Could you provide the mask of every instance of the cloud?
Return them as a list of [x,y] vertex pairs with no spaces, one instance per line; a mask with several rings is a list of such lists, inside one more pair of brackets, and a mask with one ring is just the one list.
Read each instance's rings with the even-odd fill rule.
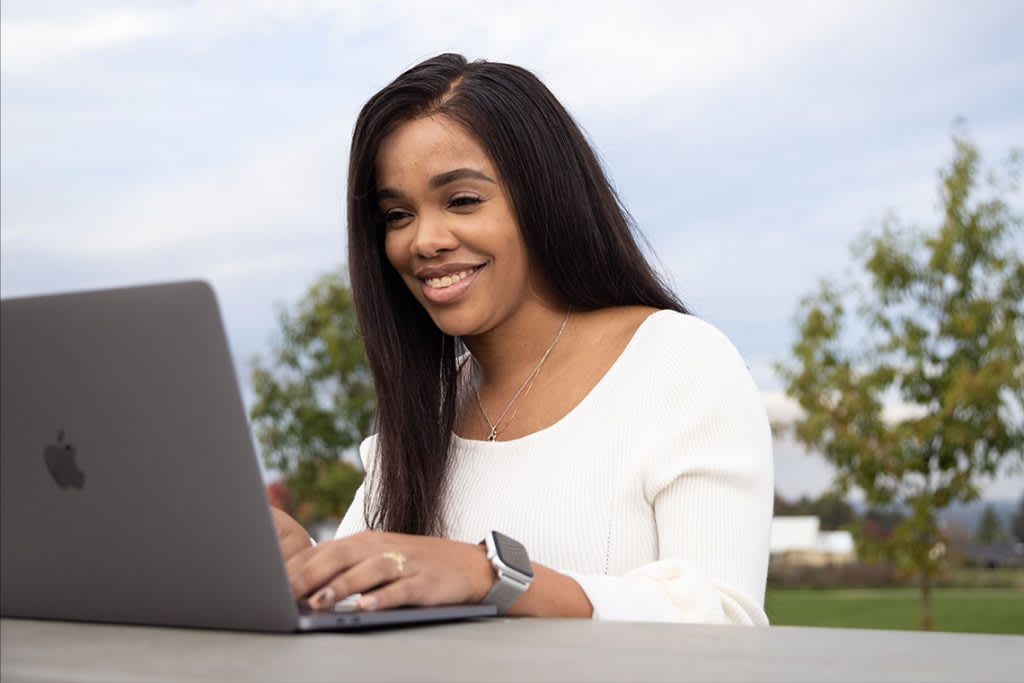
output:
[[246,32],[271,32],[289,24],[312,23],[326,18],[342,32],[357,30],[365,14],[361,3],[320,0],[281,2],[274,0],[235,0],[228,2],[207,0],[187,3],[165,3],[143,8],[131,3],[117,3],[82,15],[80,2],[63,7],[43,6],[37,11],[10,12],[5,4],[5,15],[0,28],[2,71],[10,75],[21,75],[67,65],[108,49],[136,46],[157,39],[176,39],[181,44],[211,45]]
[[[329,121],[292,136],[250,146],[235,157],[172,179],[159,181],[121,197],[112,195],[61,213],[44,208],[29,212],[7,211],[0,238],[3,296],[201,276],[243,282],[239,296],[254,296],[269,311],[272,300],[344,260],[343,199],[347,132],[339,121]],[[289,273],[294,285],[272,284],[281,273]],[[282,290],[275,296],[274,285]]]
[[25,73],[62,62],[72,61],[92,53],[145,40],[167,33],[173,27],[172,14],[162,10],[137,10],[119,9],[82,18],[53,20],[6,17],[0,25],[0,63],[5,73]]
[[[761,397],[770,421],[774,425],[780,427],[786,427],[803,418],[806,414],[797,401],[783,392],[777,391],[761,391]],[[890,424],[894,424],[899,422],[918,419],[928,414],[927,407],[917,404],[908,403],[896,396],[891,395],[883,399],[882,414],[883,421]]]
[[687,105],[664,113],[679,125],[698,113],[698,104],[742,80],[756,80],[758,74],[777,72],[780,65],[809,52],[843,27],[862,8],[860,3],[799,3],[800,21],[776,3],[662,3],[634,2],[627,4],[598,3],[585,13],[569,10],[563,18],[573,27],[540,48],[540,66],[556,89],[578,109],[593,112],[643,109],[654,100],[663,100],[666,93]]
[[797,402],[783,392],[777,391],[761,391],[761,397],[770,421],[774,425],[788,425],[799,419],[805,414]]
[[246,241],[285,236],[292,240],[338,227],[343,189],[345,134],[338,121],[329,121],[299,134],[258,145],[216,165],[144,188],[112,211],[49,225],[12,225],[3,232],[4,249],[16,249],[37,241],[42,231],[59,240],[62,248],[81,256],[130,258],[140,253],[187,249],[203,250],[213,243],[229,244],[234,248],[244,247]]

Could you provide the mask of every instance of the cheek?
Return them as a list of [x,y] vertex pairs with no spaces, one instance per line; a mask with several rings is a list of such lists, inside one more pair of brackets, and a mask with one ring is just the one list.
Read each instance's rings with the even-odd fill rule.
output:
[[393,268],[400,269],[407,259],[408,250],[404,248],[404,243],[397,232],[391,232],[386,235],[384,244],[386,256]]
[[504,231],[501,250],[507,257],[509,264],[515,271],[525,274],[530,270],[530,259],[528,251],[525,244],[520,235],[517,228],[513,225],[511,228]]
[[419,296],[417,282],[408,272],[410,265],[410,252],[408,239],[403,237],[402,230],[386,234],[384,246],[387,260],[414,295]]

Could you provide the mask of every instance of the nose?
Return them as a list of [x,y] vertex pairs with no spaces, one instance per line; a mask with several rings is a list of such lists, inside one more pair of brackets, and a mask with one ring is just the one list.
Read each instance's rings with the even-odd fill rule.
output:
[[428,212],[421,215],[414,225],[415,232],[410,246],[414,255],[426,258],[434,257],[443,251],[453,250],[459,246],[459,241],[454,233],[447,224],[444,216],[435,212]]

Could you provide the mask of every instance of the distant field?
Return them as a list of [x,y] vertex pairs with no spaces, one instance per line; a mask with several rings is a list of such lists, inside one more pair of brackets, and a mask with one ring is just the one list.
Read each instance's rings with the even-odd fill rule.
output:
[[[769,589],[766,599],[766,610],[772,625],[916,630],[919,610],[919,592],[915,588],[821,590],[815,589],[774,589]],[[936,631],[1013,634],[1024,635],[1024,589],[974,588],[940,588],[933,590],[933,610]]]

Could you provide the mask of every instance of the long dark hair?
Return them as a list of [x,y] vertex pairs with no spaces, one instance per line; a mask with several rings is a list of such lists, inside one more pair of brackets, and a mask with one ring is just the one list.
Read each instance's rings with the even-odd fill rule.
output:
[[461,55],[444,54],[415,65],[373,96],[360,111],[354,130],[348,174],[348,251],[353,296],[376,389],[378,430],[375,478],[366,488],[366,521],[369,528],[414,534],[444,535],[442,514],[456,409],[456,340],[440,331],[387,260],[384,247],[385,232],[376,197],[375,163],[381,141],[403,123],[428,115],[443,115],[467,129],[486,150],[507,187],[528,252],[557,296],[574,310],[583,311],[622,305],[640,305],[689,312],[653,270],[637,244],[634,224],[609,183],[596,156],[574,120],[536,76],[519,66],[481,61],[469,63]]

